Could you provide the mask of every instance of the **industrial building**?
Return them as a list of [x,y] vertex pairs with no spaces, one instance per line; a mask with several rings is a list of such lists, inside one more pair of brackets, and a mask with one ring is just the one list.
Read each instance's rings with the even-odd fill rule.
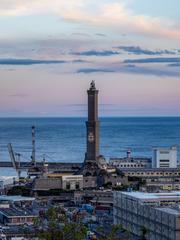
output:
[[120,169],[135,168],[150,168],[151,166],[151,158],[141,157],[130,157],[126,156],[128,157],[118,158],[110,158],[109,163],[112,166],[116,167]]
[[53,189],[73,190],[83,189],[83,176],[81,175],[67,175],[59,174],[59,177],[57,177],[57,173],[54,178],[53,174],[51,177],[42,177],[34,179],[33,188],[34,191],[47,191]]
[[114,192],[113,196],[113,200],[114,206],[113,205],[114,224],[122,224],[123,227],[131,233],[138,236],[142,236],[142,230],[144,227],[147,231],[146,239],[151,240],[179,240],[180,238],[180,191],[173,191],[169,192],[156,193],[136,192]]

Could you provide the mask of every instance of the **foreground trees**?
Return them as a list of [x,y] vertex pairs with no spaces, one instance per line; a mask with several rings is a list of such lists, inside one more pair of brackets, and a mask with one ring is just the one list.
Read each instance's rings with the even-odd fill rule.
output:
[[85,239],[87,233],[87,229],[83,224],[79,224],[72,222],[69,223],[62,209],[58,209],[50,208],[47,212],[41,215],[41,217],[37,218],[35,222],[35,236],[42,240],[81,240]]
[[117,225],[113,224],[114,225],[109,226],[109,228],[105,228],[101,227],[98,229],[99,235],[98,239],[101,240],[127,240],[129,239],[129,235],[128,232],[124,231],[121,225]]

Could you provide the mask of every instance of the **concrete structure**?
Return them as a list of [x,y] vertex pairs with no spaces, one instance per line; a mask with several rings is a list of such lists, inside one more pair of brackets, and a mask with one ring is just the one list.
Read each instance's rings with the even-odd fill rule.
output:
[[76,204],[89,203],[93,201],[95,203],[103,199],[109,203],[113,203],[113,192],[110,190],[84,190],[82,191],[75,191],[74,194],[74,201]]
[[92,189],[97,187],[97,177],[95,176],[84,176],[83,181],[84,189]]
[[121,176],[120,176],[116,174],[110,174],[112,175],[107,175],[103,176],[103,184],[105,185],[109,185],[109,187],[114,187],[112,188],[118,187],[124,185],[129,185],[128,178],[129,177]]
[[74,190],[83,189],[83,175],[70,175],[68,176],[62,176],[62,189],[69,190]]
[[54,176],[49,177],[45,177],[37,178],[34,180],[33,189],[35,191],[47,191],[53,189],[59,189],[70,190],[83,189],[83,175],[59,175],[59,177],[52,177]]
[[60,178],[56,178],[40,177],[42,178],[38,178],[34,179],[33,186],[33,191],[47,191],[53,189],[62,189],[62,179]]
[[176,168],[177,166],[177,150],[176,146],[173,146],[169,148],[154,148],[153,151],[152,167],[155,168]]
[[114,207],[113,211],[114,219],[114,224],[122,224],[125,229],[132,233],[136,235],[141,236],[142,228],[147,228],[147,240],[180,240],[180,211],[179,207],[180,201],[180,191],[174,191],[166,193],[156,193],[134,192],[114,192],[113,199]]
[[123,158],[110,158],[109,163],[110,165],[120,169],[135,168],[150,168],[151,166],[151,158],[147,158],[133,157],[127,158],[129,157],[125,157]]

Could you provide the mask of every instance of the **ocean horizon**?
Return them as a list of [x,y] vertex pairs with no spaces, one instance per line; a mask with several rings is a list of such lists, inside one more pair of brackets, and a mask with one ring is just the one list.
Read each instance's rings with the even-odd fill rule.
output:
[[[47,161],[68,162],[83,162],[86,149],[86,136],[85,117],[65,117],[29,118],[23,118],[18,117],[14,118],[0,118],[0,160],[3,161],[11,161],[10,160],[6,144],[11,143],[15,153],[21,153],[21,161],[30,161],[32,147],[31,130],[31,126],[35,124],[36,130],[36,157],[40,162],[44,156]],[[104,155],[107,160],[111,157],[121,157],[126,156],[126,150],[131,149],[133,157],[152,157],[152,147],[169,147],[173,145],[177,145],[178,155],[178,161],[180,158],[180,153],[179,149],[180,145],[180,117],[152,117],[100,117],[100,154]],[[5,174],[6,170],[5,168],[3,175]],[[0,173],[2,175],[1,170]]]

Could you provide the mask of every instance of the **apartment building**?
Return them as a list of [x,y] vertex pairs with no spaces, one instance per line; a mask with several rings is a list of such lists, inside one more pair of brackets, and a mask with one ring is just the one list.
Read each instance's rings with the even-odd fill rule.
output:
[[141,237],[142,228],[147,228],[147,240],[180,240],[180,210],[179,206],[180,202],[180,191],[173,191],[171,192],[157,193],[135,192],[114,192],[113,197],[113,208],[114,224],[122,224],[124,228],[133,234]]

